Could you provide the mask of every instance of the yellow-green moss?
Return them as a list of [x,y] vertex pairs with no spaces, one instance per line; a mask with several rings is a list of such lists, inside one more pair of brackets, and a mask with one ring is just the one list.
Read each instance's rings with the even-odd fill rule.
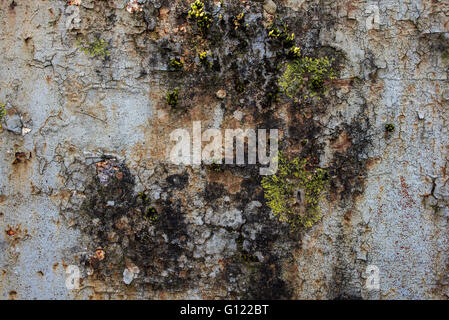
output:
[[153,207],[148,207],[145,212],[144,218],[148,221],[153,224],[156,223],[159,218],[159,216],[156,209]]
[[95,39],[92,43],[88,43],[84,41],[77,41],[76,44],[79,49],[84,53],[92,57],[101,57],[105,58],[109,56],[110,54],[109,50],[107,49],[108,45],[103,39]]
[[184,65],[184,64],[179,58],[175,58],[170,60],[169,66],[173,68],[174,70],[179,71],[183,69]]
[[293,46],[288,50],[287,55],[287,57],[293,59],[297,59],[301,57],[301,49],[299,47]]
[[239,14],[233,19],[234,24],[234,28],[235,30],[242,29],[246,29],[248,26],[248,24],[245,24],[244,21],[244,14],[243,12]]
[[387,132],[391,132],[390,133],[395,131],[395,125],[391,123],[389,123],[385,125],[385,129]]
[[[265,198],[274,215],[278,218],[280,222],[285,222],[289,224],[293,230],[301,226],[308,228],[310,227],[321,218],[321,210],[319,206],[319,202],[323,197],[324,192],[327,185],[327,174],[325,170],[318,168],[313,171],[306,170],[307,160],[296,158],[291,161],[287,159],[280,153],[278,159],[278,170],[276,174],[271,176],[265,176],[262,180]],[[297,193],[300,190],[304,199],[298,200]],[[297,202],[303,203],[305,207],[301,209]]]
[[293,33],[289,33],[288,31],[288,27],[289,26],[285,25],[280,29],[278,28],[273,26],[268,29],[268,36],[272,39],[281,41],[285,47],[290,47],[294,44],[295,34]]
[[149,203],[150,203],[150,201],[148,197],[144,192],[140,192],[139,195],[139,197],[145,205]]
[[188,18],[195,21],[198,28],[203,35],[205,35],[210,28],[211,24],[213,20],[211,15],[205,11],[205,5],[202,1],[198,0],[195,1],[195,2],[191,4],[191,8],[188,13]]
[[2,127],[1,121],[2,122],[4,117],[7,113],[6,114],[5,104],[1,103],[0,104],[0,130]]
[[166,100],[167,104],[174,108],[178,103],[178,97],[179,89],[177,88],[173,90],[175,91],[169,92],[167,92],[166,96]]
[[208,56],[210,56],[210,53],[207,51],[203,51],[199,53],[198,56],[201,64],[208,67],[212,67],[212,62],[209,61]]
[[279,81],[279,85],[287,96],[291,98],[297,99],[300,94],[304,93],[305,98],[318,96],[326,94],[328,90],[325,86],[325,81],[335,79],[336,73],[332,66],[332,61],[326,57],[322,58],[316,58],[302,57],[304,58],[297,59],[287,64],[286,68]]

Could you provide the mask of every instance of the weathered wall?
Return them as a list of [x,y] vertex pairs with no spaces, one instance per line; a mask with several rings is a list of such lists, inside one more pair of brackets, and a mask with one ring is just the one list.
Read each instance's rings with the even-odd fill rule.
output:
[[[449,294],[447,161],[449,141],[447,122],[449,102],[447,71],[449,64],[449,4],[447,0],[322,1],[309,0],[253,1],[209,1],[208,9],[216,17],[207,38],[198,35],[186,17],[190,1],[143,0],[143,12],[129,14],[125,0],[98,1],[82,0],[79,6],[60,0],[0,0],[0,102],[6,103],[7,112],[0,135],[0,298],[42,298],[111,299],[132,298],[238,298],[323,299],[353,298],[374,299],[446,299]],[[331,181],[322,205],[324,217],[311,228],[289,233],[289,227],[277,221],[266,207],[257,166],[184,167],[170,164],[167,160],[170,132],[177,128],[191,128],[193,120],[201,120],[203,127],[226,128],[278,128],[281,134],[280,146],[286,153],[308,158],[313,165],[328,169]],[[282,96],[277,100],[270,99],[285,60],[277,55],[279,48],[269,41],[265,27],[269,22],[286,23],[296,35],[296,44],[306,55],[334,57],[339,79],[329,82],[330,92],[321,100],[308,100],[298,104]],[[109,57],[89,57],[76,46],[77,40],[91,41],[97,37],[108,42]],[[81,289],[70,291],[65,286],[65,268],[73,263],[82,269]],[[380,291],[366,291],[364,273],[368,264],[380,267]],[[212,68],[200,67],[196,53],[207,48],[214,56]],[[179,107],[170,108],[164,99],[167,91],[179,87]],[[185,68],[177,73],[167,67],[171,58],[183,57]],[[244,11],[247,30],[235,29],[233,17]],[[138,270],[137,277],[128,285],[124,283],[123,272]],[[145,219],[145,212],[150,205],[157,209],[157,220]],[[395,123],[396,131],[385,133],[385,123]],[[226,97],[215,95],[219,89],[226,91]],[[106,258],[102,258],[97,248],[102,247]]]

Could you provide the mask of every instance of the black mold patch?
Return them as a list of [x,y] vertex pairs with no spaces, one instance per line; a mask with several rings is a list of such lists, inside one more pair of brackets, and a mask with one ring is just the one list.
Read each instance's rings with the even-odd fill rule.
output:
[[170,187],[174,189],[178,189],[180,190],[185,188],[188,183],[189,177],[189,176],[187,173],[183,175],[177,174],[169,176],[166,180]]
[[265,300],[271,300],[290,299],[292,295],[290,290],[287,286],[284,280],[280,278],[281,269],[277,261],[269,261],[261,265],[257,273],[253,274],[250,281],[248,299]]
[[[242,229],[241,240],[242,244],[239,255],[234,263],[244,269],[243,273],[247,279],[247,285],[243,290],[243,297],[246,299],[288,299],[292,298],[292,291],[282,276],[282,262],[290,257],[290,250],[276,250],[275,243],[281,242],[288,248],[294,248],[297,243],[282,226],[276,225],[276,221],[269,219],[269,215],[266,211],[264,214],[258,214],[258,216],[246,215],[248,222]],[[255,224],[263,224],[262,230],[258,233],[254,241],[250,240],[249,235]],[[231,265],[227,271],[228,278],[236,275],[232,272],[236,267]],[[258,259],[262,257],[262,262]]]
[[371,137],[368,130],[370,126],[369,119],[364,115],[362,107],[358,117],[349,124],[344,124],[343,129],[351,139],[351,146],[343,153],[339,152],[335,152],[329,170],[329,175],[333,178],[329,181],[331,190],[336,190],[342,187],[343,189],[339,196],[342,201],[342,205],[346,205],[346,201],[364,193],[364,183],[366,180],[366,160],[369,156],[366,154],[368,146],[371,144]]
[[[94,177],[93,182],[86,187],[86,199],[82,205],[82,209],[90,220],[80,224],[84,226],[84,230],[92,240],[93,248],[101,247],[105,252],[105,259],[100,261],[94,257],[86,260],[85,264],[95,269],[98,277],[106,278],[112,275],[109,265],[120,274],[123,272],[124,264],[127,260],[131,261],[140,268],[139,279],[155,288],[172,289],[182,287],[189,278],[188,272],[183,278],[178,277],[181,271],[178,260],[181,255],[192,258],[185,246],[189,238],[180,202],[161,201],[156,204],[157,219],[147,220],[146,211],[153,206],[147,196],[133,194],[134,179],[125,165],[113,163],[116,170],[114,175],[110,177],[107,185],[100,183],[99,177]],[[174,187],[184,187],[188,180],[188,176],[175,175],[170,178]],[[99,219],[97,223],[91,222]]]
[[207,182],[204,196],[205,200],[209,203],[211,203],[215,200],[222,197],[226,192],[224,187],[222,184],[214,183],[208,183]]

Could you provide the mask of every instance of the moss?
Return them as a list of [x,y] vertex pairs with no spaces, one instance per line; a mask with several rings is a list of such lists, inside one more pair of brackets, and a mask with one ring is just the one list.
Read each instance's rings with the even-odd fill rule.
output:
[[191,4],[191,8],[188,13],[188,18],[196,22],[196,24],[200,32],[204,35],[206,35],[206,34],[210,28],[211,25],[213,20],[211,15],[205,11],[205,5],[202,1],[198,0],[195,1],[195,2]]
[[2,123],[3,119],[7,113],[6,114],[5,104],[1,103],[0,102],[0,130],[2,127]]
[[210,56],[210,53],[207,51],[203,51],[198,54],[198,55],[201,65],[208,67],[212,67],[212,65],[213,65],[211,61],[209,61],[208,56]]
[[167,104],[174,108],[175,107],[176,107],[178,103],[178,99],[179,89],[177,88],[171,92],[167,92],[166,96],[166,100]]
[[265,97],[265,104],[270,105],[274,102],[278,102],[279,100],[279,89],[278,87],[274,87],[271,91],[266,92]]
[[245,24],[244,21],[244,16],[245,16],[243,12],[239,14],[233,19],[234,29],[237,30],[241,29],[242,30],[246,30],[246,29],[248,26],[248,24]]
[[156,209],[155,208],[150,206],[150,207],[147,208],[144,215],[144,218],[148,221],[153,224],[156,223],[159,218],[159,216]]
[[329,60],[327,57],[321,58],[315,58],[303,57],[303,58],[295,60],[287,64],[286,68],[279,81],[279,85],[288,97],[297,99],[300,94],[304,92],[304,98],[319,96],[326,94],[328,90],[325,87],[325,81],[335,79],[336,73],[332,66],[333,60]]
[[301,49],[299,47],[293,46],[288,50],[287,54],[287,58],[292,59],[297,59],[301,57]]
[[169,67],[170,67],[176,71],[179,71],[183,69],[184,65],[184,63],[179,59],[181,58],[173,58],[175,59],[171,59],[169,63]]
[[106,58],[110,56],[110,52],[107,48],[108,46],[104,39],[95,39],[92,43],[88,43],[84,41],[78,41],[76,42],[76,46],[84,53],[92,57],[101,57]]
[[[265,176],[262,180],[262,186],[267,204],[279,221],[288,223],[291,227],[294,230],[301,226],[308,228],[310,227],[321,218],[321,210],[319,206],[319,202],[322,198],[327,182],[327,172],[320,168],[310,172],[306,168],[308,160],[296,158],[290,162],[280,153],[278,158],[279,164],[277,174],[270,176]],[[303,209],[298,204],[297,191],[302,192],[302,199],[298,199],[305,205]]]
[[390,133],[395,131],[395,125],[391,123],[389,123],[385,125],[385,129],[387,132],[391,132]]
[[223,172],[223,169],[220,163],[213,163],[209,166],[210,170],[211,170],[215,172]]
[[240,82],[240,80],[237,80],[235,84],[235,88],[236,92],[241,94],[245,93],[247,88],[246,87],[244,83]]
[[146,205],[150,203],[150,201],[148,197],[144,192],[140,192],[138,196],[139,196],[139,197],[142,201],[143,204]]
[[278,28],[273,26],[269,28],[268,27],[267,33],[268,31],[268,35],[271,39],[280,41],[286,48],[293,46],[295,37],[295,33],[289,33],[288,30],[288,25],[284,25],[281,29]]

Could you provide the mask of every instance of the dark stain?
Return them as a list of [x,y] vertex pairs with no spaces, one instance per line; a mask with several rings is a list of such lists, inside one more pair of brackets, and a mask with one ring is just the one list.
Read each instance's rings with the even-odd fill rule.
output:
[[188,183],[189,179],[189,176],[186,172],[184,175],[176,174],[168,176],[166,180],[170,187],[170,188],[177,189],[184,189]]
[[216,183],[212,182],[213,183],[208,182],[206,185],[204,196],[205,200],[209,203],[211,203],[215,200],[222,197],[226,192],[226,191],[223,185],[221,184]]
[[[110,270],[105,266],[112,265],[118,268],[117,272],[123,272],[119,261],[130,260],[140,268],[146,283],[156,289],[171,289],[183,286],[187,281],[191,281],[187,271],[181,279],[178,275],[182,272],[177,259],[183,254],[192,259],[192,253],[185,247],[189,237],[184,219],[184,213],[180,202],[160,201],[154,204],[150,200],[142,202],[142,196],[134,193],[135,178],[131,175],[129,170],[124,163],[117,163],[113,166],[118,168],[118,174],[112,176],[107,185],[101,184],[98,177],[94,177],[92,183],[86,187],[87,197],[81,208],[86,213],[90,220],[78,222],[82,228],[92,239],[93,248],[101,246],[106,254],[104,260],[100,261],[94,258],[84,258],[83,263],[91,267],[105,279],[112,275]],[[188,175],[173,175],[168,178],[173,188],[184,188],[188,180]],[[156,220],[147,219],[147,210],[153,206],[157,207]],[[93,225],[90,221],[95,218],[100,219],[100,223]],[[108,205],[110,201],[114,202],[114,206]],[[117,251],[117,243],[122,249]]]

